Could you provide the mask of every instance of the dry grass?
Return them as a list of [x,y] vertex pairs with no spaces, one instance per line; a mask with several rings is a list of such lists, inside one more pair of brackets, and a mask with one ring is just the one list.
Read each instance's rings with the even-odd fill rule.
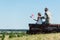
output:
[[53,33],[49,34],[41,34],[31,35],[20,37],[9,38],[8,35],[6,36],[4,40],[60,40],[60,33]]

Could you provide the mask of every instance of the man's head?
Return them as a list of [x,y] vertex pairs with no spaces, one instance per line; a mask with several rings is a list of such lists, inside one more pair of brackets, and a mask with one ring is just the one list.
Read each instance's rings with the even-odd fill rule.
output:
[[49,11],[48,10],[48,8],[45,8],[45,12]]

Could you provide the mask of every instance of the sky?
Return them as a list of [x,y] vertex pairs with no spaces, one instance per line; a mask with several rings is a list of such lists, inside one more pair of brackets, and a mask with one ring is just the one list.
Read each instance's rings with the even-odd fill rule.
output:
[[40,12],[43,16],[44,14],[44,8],[47,7],[51,13],[52,15],[52,24],[60,24],[60,0],[0,0],[0,29],[29,29],[29,25],[27,24],[31,23],[35,23],[35,21],[29,17],[32,15],[30,14],[34,14],[34,18],[36,19],[37,17],[37,13]]

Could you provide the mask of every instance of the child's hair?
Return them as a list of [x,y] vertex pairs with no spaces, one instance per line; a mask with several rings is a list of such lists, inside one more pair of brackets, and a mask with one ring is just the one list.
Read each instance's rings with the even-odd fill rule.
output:
[[41,16],[41,13],[38,13],[39,16]]

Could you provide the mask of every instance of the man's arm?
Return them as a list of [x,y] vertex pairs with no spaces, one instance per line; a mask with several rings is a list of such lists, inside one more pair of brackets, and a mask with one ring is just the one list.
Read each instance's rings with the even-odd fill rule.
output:
[[41,19],[45,19],[44,15],[43,17],[42,15]]

